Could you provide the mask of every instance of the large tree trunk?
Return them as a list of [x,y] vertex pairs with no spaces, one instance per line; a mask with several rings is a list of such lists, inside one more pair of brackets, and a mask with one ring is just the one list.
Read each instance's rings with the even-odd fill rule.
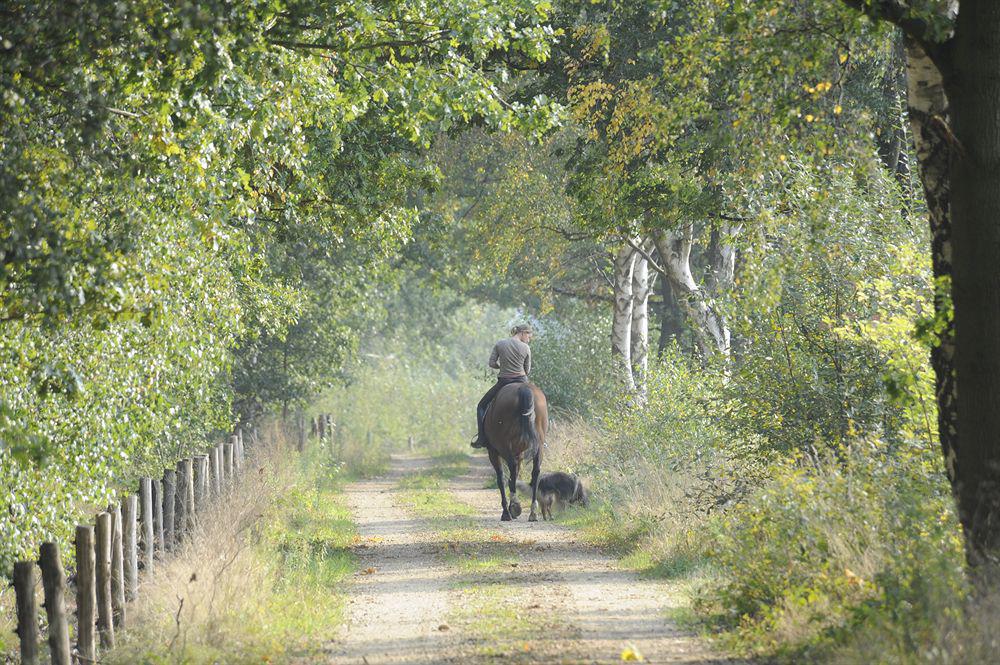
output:
[[[644,399],[646,392],[646,377],[648,366],[649,334],[648,304],[651,289],[648,260],[637,253],[634,265],[632,279],[632,301],[630,343],[630,354],[631,370],[636,390],[640,397]],[[644,241],[644,250],[650,245],[649,241]]]
[[718,226],[712,228],[710,238],[708,254],[709,269],[705,279],[706,287],[711,294],[718,296],[732,288],[735,272],[736,251],[733,239],[743,228],[741,224],[728,222],[724,222]]
[[939,436],[948,477],[954,489],[956,476],[957,426],[957,394],[954,367],[955,340],[951,304],[951,279],[952,275],[950,162],[952,149],[949,133],[948,101],[943,85],[941,73],[918,43],[910,37],[906,37],[908,112],[915,150],[920,168],[920,177],[928,208],[931,234],[931,248],[935,295],[935,315],[940,327],[938,342],[931,348],[931,362],[935,375]]
[[659,281],[658,287],[661,298],[659,313],[659,331],[657,353],[657,358],[662,358],[667,345],[672,339],[679,339],[683,331],[684,320],[684,313],[680,310],[677,300],[672,291],[669,280],[665,278]]
[[669,230],[658,229],[654,234],[655,244],[661,260],[663,269],[678,303],[684,311],[695,334],[699,348],[706,357],[715,356],[728,360],[730,353],[730,332],[725,318],[712,301],[704,289],[700,288],[693,276],[690,265],[690,254],[693,241],[693,224],[687,223],[678,228]]
[[951,176],[952,198],[953,297],[955,310],[955,366],[958,383],[958,417],[961,439],[954,461],[959,514],[965,532],[967,557],[981,587],[997,584],[1000,567],[1000,4],[994,0],[962,0],[951,51],[952,70],[945,80],[957,143],[952,160]]
[[632,371],[631,348],[632,315],[633,307],[633,280],[638,254],[630,245],[626,244],[617,253],[614,260],[614,301],[611,344],[612,360],[614,368],[628,391],[634,391],[636,387]]

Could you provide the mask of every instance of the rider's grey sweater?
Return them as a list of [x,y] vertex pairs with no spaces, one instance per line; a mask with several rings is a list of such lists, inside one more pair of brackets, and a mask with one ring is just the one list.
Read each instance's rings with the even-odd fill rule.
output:
[[500,370],[499,378],[507,378],[526,375],[530,372],[531,362],[531,356],[530,347],[525,343],[514,337],[499,340],[495,345],[489,359],[489,366]]

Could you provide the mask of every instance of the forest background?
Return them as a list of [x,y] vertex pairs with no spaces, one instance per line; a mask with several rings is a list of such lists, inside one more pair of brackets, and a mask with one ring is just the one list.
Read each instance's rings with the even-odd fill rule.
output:
[[489,3],[141,2],[118,5],[19,3],[5,5],[2,65],[0,296],[0,570],[51,536],[66,542],[77,517],[231,426],[275,413],[287,418],[321,398],[355,428],[398,443],[416,432],[422,445],[463,448],[473,429],[473,403],[486,386],[485,356],[512,321],[529,319],[537,328],[533,377],[554,404],[557,438],[550,464],[585,475],[600,505],[579,519],[596,540],[628,552],[635,565],[689,582],[698,622],[722,633],[738,652],[852,661],[877,639],[886,662],[976,662],[989,653],[995,598],[971,592],[963,536],[945,468],[932,352],[951,344],[950,281],[938,264],[934,173],[917,169],[927,117],[907,81],[926,81],[928,61],[905,18],[923,19],[929,41],[948,38],[955,19],[950,3],[915,3],[902,18],[884,10],[898,3],[750,1],[558,2],[507,0]]

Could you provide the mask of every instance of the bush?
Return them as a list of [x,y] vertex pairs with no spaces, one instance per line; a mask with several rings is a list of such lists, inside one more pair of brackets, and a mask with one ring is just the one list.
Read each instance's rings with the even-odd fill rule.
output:
[[827,652],[863,626],[881,626],[886,660],[891,652],[906,653],[928,637],[940,616],[955,612],[965,594],[961,534],[935,449],[915,447],[891,450],[877,441],[847,447],[816,460],[801,456],[775,463],[770,482],[709,524],[708,555],[720,572],[718,580],[699,601],[699,608],[733,630],[736,645],[753,652],[800,656]]

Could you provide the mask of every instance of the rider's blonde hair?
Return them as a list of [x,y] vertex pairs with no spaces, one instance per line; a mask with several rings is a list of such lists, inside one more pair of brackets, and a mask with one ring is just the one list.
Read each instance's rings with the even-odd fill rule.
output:
[[531,333],[533,332],[532,327],[528,324],[520,324],[513,327],[510,332],[511,336],[524,332]]

